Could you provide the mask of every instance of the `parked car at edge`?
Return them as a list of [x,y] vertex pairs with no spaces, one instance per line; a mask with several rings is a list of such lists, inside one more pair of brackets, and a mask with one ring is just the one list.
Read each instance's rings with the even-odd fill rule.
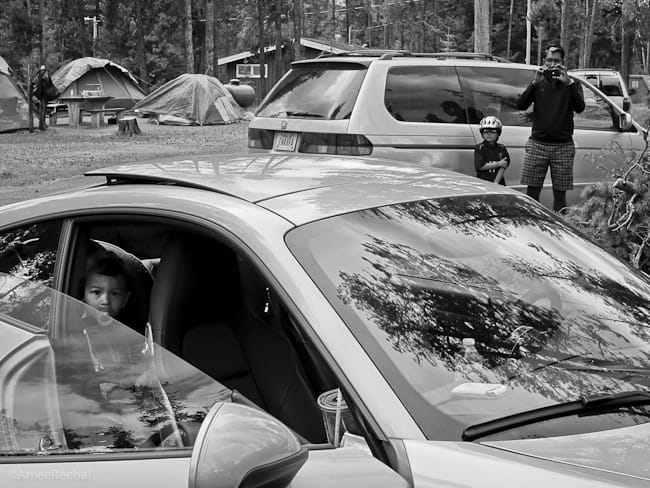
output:
[[[533,106],[524,112],[516,109],[516,100],[534,76],[537,66],[480,59],[471,56],[409,55],[402,53],[358,53],[293,62],[291,68],[262,101],[249,125],[249,149],[254,152],[263,151],[362,155],[396,159],[411,163],[419,162],[475,176],[473,149],[482,139],[479,130],[479,121],[486,115],[498,116],[504,125],[500,141],[509,149],[511,164],[505,175],[508,186],[522,190],[520,183],[526,141],[530,135]],[[576,155],[574,169],[575,189],[567,195],[569,204],[576,202],[582,189],[611,175],[604,168],[612,158],[595,159],[602,149],[612,144],[639,153],[645,145],[643,128],[599,89],[576,79],[582,84],[586,106],[584,112],[575,115],[575,132]],[[550,174],[548,173],[541,201],[549,206],[552,202]]]
[[575,69],[569,70],[570,74],[588,82],[596,87],[610,98],[617,106],[622,108],[624,111],[629,112],[631,105],[631,97],[625,82],[621,74],[617,71],[612,69],[598,68],[585,68],[581,69]]
[[[106,177],[106,184],[0,208],[0,473],[3,487],[48,486],[138,487],[289,486],[294,488],[337,487],[482,487],[648,487],[650,436],[650,284],[645,277],[580,234],[560,218],[517,191],[422,164],[348,156],[258,154],[164,159],[90,171]],[[128,271],[130,295],[125,309],[113,319],[81,303],[87,265],[110,250]]]

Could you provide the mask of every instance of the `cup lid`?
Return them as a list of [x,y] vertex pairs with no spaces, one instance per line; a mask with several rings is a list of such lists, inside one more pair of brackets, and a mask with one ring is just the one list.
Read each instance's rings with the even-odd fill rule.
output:
[[[318,404],[321,409],[331,411],[335,411],[337,407],[337,399],[338,389],[334,389],[325,392],[319,395],[317,400]],[[347,408],[347,403],[343,397],[340,404],[342,410]]]

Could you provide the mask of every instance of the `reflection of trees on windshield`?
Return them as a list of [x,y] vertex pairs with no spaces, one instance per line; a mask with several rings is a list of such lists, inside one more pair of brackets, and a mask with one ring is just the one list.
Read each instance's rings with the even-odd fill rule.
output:
[[495,367],[509,358],[516,344],[510,338],[514,330],[524,324],[546,335],[551,335],[559,322],[556,311],[533,306],[501,292],[499,282],[466,267],[431,255],[423,255],[408,246],[373,239],[365,245],[365,256],[375,255],[378,259],[372,263],[373,272],[369,276],[365,273],[340,274],[343,282],[339,290],[339,297],[346,302],[353,301],[357,307],[371,314],[373,320],[390,338],[395,349],[400,352],[409,352],[419,361],[427,361],[434,365],[441,361],[452,370],[463,337],[474,337],[480,351],[491,367]]
[[[648,288],[631,274],[627,281],[607,275],[610,257],[585,263],[580,253],[591,245],[577,239],[563,223],[550,220],[546,212],[521,200],[500,207],[500,200],[467,201],[462,198],[401,205],[364,212],[352,225],[361,226],[363,268],[339,272],[338,298],[362,311],[363,317],[385,333],[393,351],[409,355],[419,364],[454,370],[462,337],[473,337],[486,365],[503,380],[560,401],[576,397],[580,392],[615,391],[627,381],[647,385],[648,380],[644,372],[630,373],[629,366],[648,367],[648,354],[641,346],[650,342]],[[589,256],[599,256],[598,251],[589,248]],[[577,249],[565,251],[563,245],[574,245]],[[400,235],[399,243],[387,236]]]

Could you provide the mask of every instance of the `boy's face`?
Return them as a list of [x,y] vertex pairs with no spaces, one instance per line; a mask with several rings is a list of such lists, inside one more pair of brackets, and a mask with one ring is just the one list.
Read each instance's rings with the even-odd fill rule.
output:
[[104,275],[96,273],[91,273],[87,278],[84,294],[84,302],[103,313],[107,314],[114,318],[124,307],[129,299],[129,294],[126,290],[125,280],[121,277],[116,277]]
[[482,136],[485,141],[489,143],[493,143],[497,141],[498,137],[498,135],[496,129],[485,129],[481,131]]

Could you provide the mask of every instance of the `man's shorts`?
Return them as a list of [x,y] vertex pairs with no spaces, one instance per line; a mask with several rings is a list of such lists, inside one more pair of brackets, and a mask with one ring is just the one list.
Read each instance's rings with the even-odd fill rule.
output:
[[553,189],[563,191],[573,190],[573,166],[575,154],[575,146],[573,141],[561,144],[544,144],[529,138],[525,145],[525,153],[524,162],[521,180],[521,184],[537,187],[542,187],[549,165],[551,170],[551,177]]

